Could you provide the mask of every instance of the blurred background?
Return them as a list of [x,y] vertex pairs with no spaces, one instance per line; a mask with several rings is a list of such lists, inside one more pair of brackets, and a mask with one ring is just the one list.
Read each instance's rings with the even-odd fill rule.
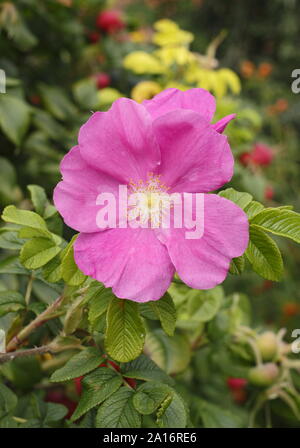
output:
[[[216,96],[218,105],[215,120],[230,113],[237,113],[237,118],[228,126],[227,131],[235,158],[235,173],[230,185],[240,191],[247,191],[266,206],[293,205],[296,211],[300,211],[299,184],[300,93],[292,92],[292,70],[299,68],[300,2],[295,0],[250,1],[236,0],[135,0],[111,1],[89,0],[18,0],[0,2],[0,67],[6,74],[6,93],[0,95],[0,207],[12,204],[22,208],[31,208],[27,184],[37,184],[43,186],[51,200],[54,185],[60,180],[59,163],[65,153],[75,145],[79,128],[95,110],[106,110],[119,96],[128,96],[139,102],[151,98],[165,88],[176,87],[183,90],[193,87],[205,87]],[[251,326],[275,329],[286,327],[288,331],[300,327],[300,249],[291,241],[278,240],[285,261],[285,276],[281,283],[264,280],[255,274],[245,271],[242,276],[229,276],[223,285],[227,294],[238,290],[248,296],[251,303]],[[71,237],[71,229],[64,228],[65,237]]]

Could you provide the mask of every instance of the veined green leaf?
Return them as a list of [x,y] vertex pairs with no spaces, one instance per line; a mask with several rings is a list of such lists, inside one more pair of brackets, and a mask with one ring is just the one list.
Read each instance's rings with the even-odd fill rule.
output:
[[255,272],[268,280],[279,281],[283,274],[283,263],[281,254],[276,244],[266,233],[262,231],[260,227],[254,224],[250,224],[250,241],[247,249],[245,253]]
[[66,248],[65,248],[61,264],[62,276],[63,280],[70,286],[79,286],[85,281],[86,277],[79,269],[76,264],[74,258],[74,252],[73,245],[78,235],[75,235],[70,242]]
[[10,312],[15,312],[21,309],[25,308],[25,302],[24,298],[19,292],[6,290],[7,291],[1,291],[0,294],[0,316],[2,316]]
[[142,354],[137,358],[129,363],[121,364],[121,369],[122,373],[125,377],[132,378],[140,380],[149,381],[158,381],[166,384],[173,385],[175,381],[165,373],[156,363],[146,356]]
[[146,304],[149,308],[153,310],[153,311],[160,321],[163,329],[167,335],[171,336],[174,334],[176,322],[176,310],[171,296],[166,292],[163,297],[156,301],[151,301]]
[[280,236],[286,237],[291,239],[300,244],[300,214],[288,209],[267,208],[263,210],[259,213],[254,216],[251,220],[251,224],[254,224],[264,230]]
[[147,415],[151,414],[156,411],[156,410],[167,397],[168,396],[173,397],[173,389],[166,385],[161,383],[155,382],[148,382],[139,386],[133,398],[133,403],[137,411],[143,415]]
[[20,261],[26,268],[31,269],[38,269],[46,264],[52,259],[60,252],[61,248],[57,246],[54,242],[46,238],[36,237],[26,242],[22,248],[20,254]]
[[13,411],[17,404],[17,396],[7,387],[3,384],[0,384],[0,418],[5,416],[8,414]]
[[123,381],[121,375],[113,369],[104,366],[98,368],[83,378],[82,383],[83,388],[80,400],[75,412],[72,416],[72,421],[76,420],[92,408],[100,404],[118,390]]
[[243,254],[242,256],[235,258],[232,259],[230,266],[229,272],[234,275],[239,275],[244,271],[245,265],[245,258]]
[[179,334],[175,334],[172,338],[168,337],[161,329],[157,329],[151,332],[148,332],[146,337],[145,348],[155,363],[169,374],[173,374],[178,373],[184,370],[190,362],[191,354],[190,346],[185,337]]
[[18,209],[14,205],[10,205],[4,208],[2,215],[2,219],[6,222],[8,222],[21,225],[22,226],[32,227],[33,228],[42,230],[47,231],[47,227],[45,222],[41,216],[36,213],[31,211]]
[[0,229],[0,248],[12,250],[19,250],[22,246],[24,244],[24,240],[20,239],[18,236],[18,228],[8,227],[4,227]]
[[89,302],[89,312],[88,317],[90,324],[93,329],[97,327],[97,325],[100,321],[106,312],[110,302],[114,297],[114,295],[110,289],[107,289],[102,285],[98,283],[98,285],[92,286],[89,289],[88,293],[86,294],[86,298]]
[[96,418],[96,428],[139,428],[141,425],[141,417],[134,407],[133,402],[134,391],[131,390],[126,387],[122,387],[111,395],[99,408]]
[[248,193],[244,192],[239,192],[232,188],[229,188],[220,192],[219,191],[219,196],[223,197],[230,200],[239,206],[240,208],[245,209],[246,206],[251,202],[253,197]]
[[135,302],[123,299],[113,298],[109,305],[107,313],[107,324],[105,338],[105,346],[107,351],[112,358],[120,362],[129,362],[138,356],[141,352],[143,348],[145,336],[145,331],[143,323],[140,316],[139,316],[137,303]]
[[30,121],[30,109],[26,103],[22,100],[14,96],[7,94],[0,96],[0,126],[5,135],[16,145],[19,146],[28,128]]
[[157,413],[157,423],[159,427],[164,428],[185,428],[187,424],[187,412],[185,404],[179,394],[173,391],[173,395],[169,395],[161,405],[161,406]]
[[260,211],[264,210],[264,206],[260,203],[256,201],[251,201],[244,209],[249,219],[250,219],[260,212]]
[[66,381],[75,378],[79,377],[90,372],[98,367],[104,359],[98,349],[93,347],[88,347],[75,355],[61,368],[55,371],[52,375],[50,379],[51,382],[57,382]]
[[31,200],[37,213],[42,216],[43,216],[47,202],[47,197],[44,189],[41,187],[37,185],[28,185],[27,188],[29,191],[31,196]]
[[45,280],[51,283],[57,283],[62,278],[61,265],[61,261],[59,255],[57,255],[44,266],[43,269],[42,273]]

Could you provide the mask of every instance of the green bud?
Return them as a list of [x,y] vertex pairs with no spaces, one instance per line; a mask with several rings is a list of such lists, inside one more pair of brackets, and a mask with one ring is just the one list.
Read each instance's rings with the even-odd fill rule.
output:
[[270,331],[267,331],[258,336],[257,342],[257,346],[261,354],[263,360],[266,361],[273,361],[276,356],[278,352],[278,343],[277,339],[276,334]]
[[260,365],[249,370],[248,378],[250,383],[257,386],[262,387],[267,387],[273,384],[277,378],[279,374],[279,370],[277,365],[274,363],[265,363],[267,364]]

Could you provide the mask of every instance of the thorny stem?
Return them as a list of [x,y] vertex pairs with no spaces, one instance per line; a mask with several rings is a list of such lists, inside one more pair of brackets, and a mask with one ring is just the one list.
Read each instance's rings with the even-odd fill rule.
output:
[[12,353],[0,353],[0,364],[11,361],[16,358],[42,354],[52,352],[52,348],[48,345],[44,345],[44,346],[32,348],[27,350],[22,350],[16,351]]
[[8,344],[6,350],[7,352],[11,352],[17,349],[27,338],[33,331],[45,322],[57,316],[52,314],[59,308],[64,298],[64,295],[61,295],[43,312],[39,315],[25,327],[15,336],[11,340]]

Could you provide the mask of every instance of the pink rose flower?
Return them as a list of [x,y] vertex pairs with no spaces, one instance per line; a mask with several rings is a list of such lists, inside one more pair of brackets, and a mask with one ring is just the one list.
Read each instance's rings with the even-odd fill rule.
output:
[[211,124],[215,109],[215,99],[209,92],[198,88],[182,92],[176,89],[168,89],[141,104],[125,98],[118,99],[107,112],[95,112],[80,129],[78,143],[61,161],[62,181],[55,187],[54,202],[67,225],[80,232],[74,246],[74,257],[79,268],[86,274],[110,287],[118,297],[140,302],[159,299],[167,290],[176,270],[182,280],[193,289],[209,289],[221,283],[226,277],[231,259],[242,255],[248,244],[248,219],[243,210],[230,201],[215,194],[204,194],[204,235],[198,239],[185,239],[186,228],[120,228],[98,229],[96,218],[99,207],[95,201],[100,192],[109,192],[118,197],[119,185],[141,184],[147,187],[150,175],[156,179],[164,192],[168,186],[168,193],[207,193],[223,186],[232,177],[234,161],[227,139],[222,133],[234,114],[225,117],[217,123]]

